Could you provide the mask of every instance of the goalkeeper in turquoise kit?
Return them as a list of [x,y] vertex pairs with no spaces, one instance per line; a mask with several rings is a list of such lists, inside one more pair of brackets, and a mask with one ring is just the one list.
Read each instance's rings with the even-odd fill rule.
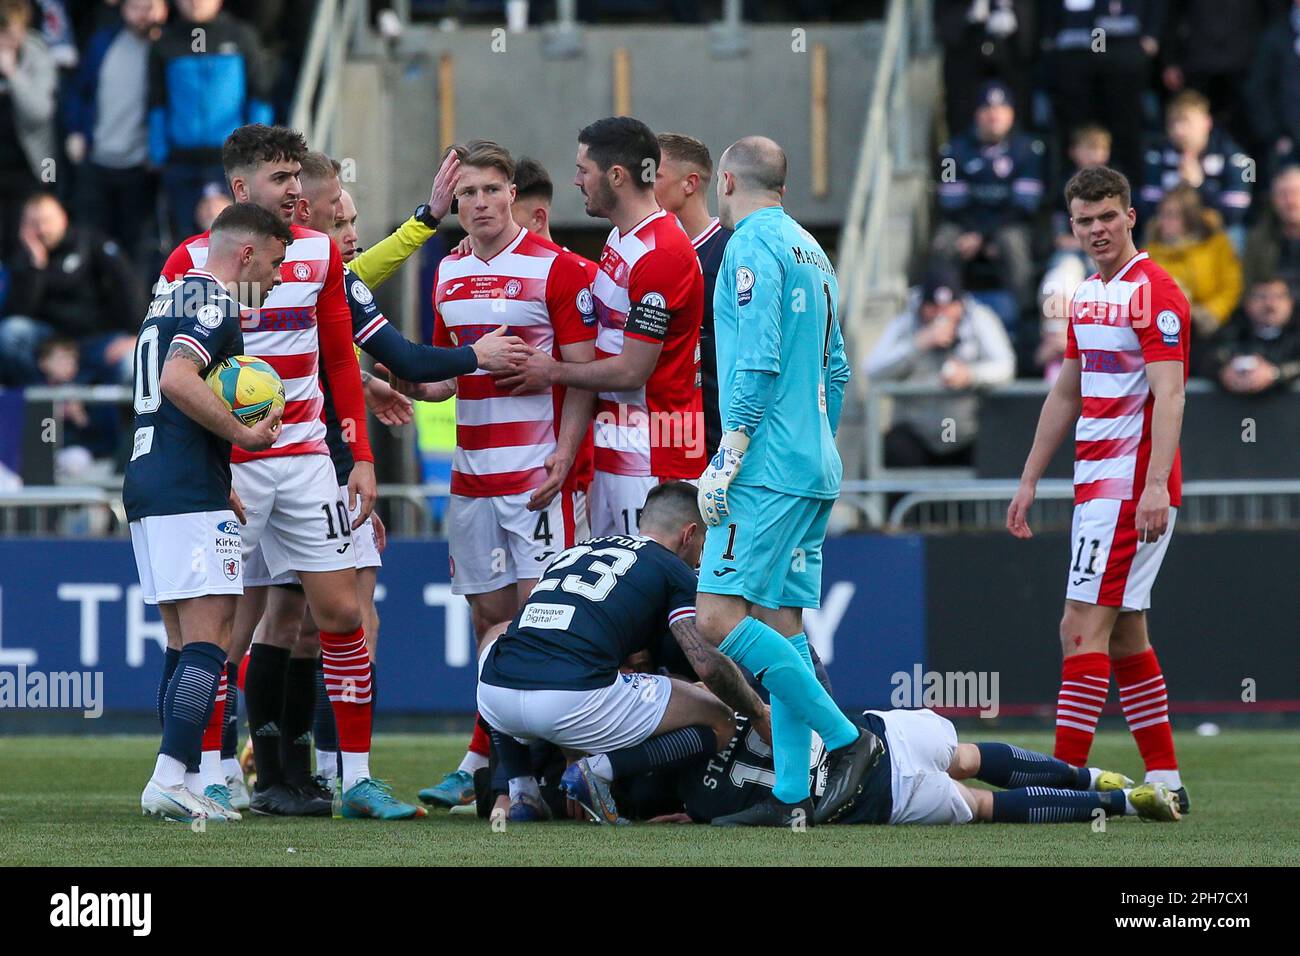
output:
[[[725,250],[714,296],[715,334],[723,438],[699,484],[699,505],[708,526],[698,585],[697,626],[703,636],[755,675],[770,692],[776,786],[769,800],[713,822],[717,825],[785,826],[827,821],[856,794],[865,771],[880,757],[882,741],[845,718],[815,676],[802,621],[802,609],[820,607],[823,539],[843,471],[834,436],[850,371],[836,314],[838,293],[834,271],[819,244],[781,206],[786,174],[786,155],[775,141],[749,136],[730,146],[720,159],[717,186],[721,224],[735,230]],[[814,814],[809,795],[808,754],[814,729],[831,752],[826,791]]]

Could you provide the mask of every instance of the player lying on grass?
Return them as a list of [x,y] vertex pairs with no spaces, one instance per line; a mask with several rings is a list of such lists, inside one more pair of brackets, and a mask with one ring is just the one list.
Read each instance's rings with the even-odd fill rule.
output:
[[[1180,818],[1176,795],[1163,783],[1147,783],[1133,788],[1133,781],[1118,772],[1072,766],[1046,755],[1003,743],[959,743],[952,722],[929,710],[894,710],[845,715],[858,727],[870,730],[887,743],[882,757],[864,776],[859,793],[829,822],[840,824],[956,824],[973,822],[1029,823],[1090,822],[1100,809],[1106,816],[1135,815],[1151,820],[1176,821]],[[772,747],[740,716],[736,733],[718,754],[698,757],[673,769],[617,777],[607,787],[612,802],[600,810],[630,819],[664,823],[711,823],[717,826],[745,825],[746,811],[768,799],[776,779]],[[826,773],[826,751],[819,738],[814,737],[809,756],[810,791],[820,800]],[[558,781],[563,757],[533,747],[530,759],[537,776]],[[561,788],[543,786],[543,794],[554,811],[562,797]],[[973,779],[1003,789],[995,791],[971,787],[962,782]],[[819,680],[830,689],[816,652],[812,653]],[[492,785],[498,790],[504,785],[499,771]],[[596,815],[584,806],[584,815]]]
[[[959,743],[953,723],[930,710],[896,710],[848,715],[857,726],[870,730],[887,743],[884,754],[863,778],[861,790],[830,822],[840,824],[960,824],[972,822],[1027,823],[1088,822],[1101,810],[1106,816],[1137,815],[1150,820],[1177,821],[1180,816],[1175,795],[1161,782],[1132,787],[1133,781],[1119,773],[1091,768],[1076,768],[1049,756],[1003,743]],[[772,749],[742,721],[736,735],[720,754],[680,768],[657,783],[658,801],[664,801],[664,790],[680,804],[675,815],[668,811],[669,803],[642,805],[667,822],[709,822],[716,826],[743,826],[742,812],[768,798],[775,779]],[[810,754],[811,784],[815,800],[820,797],[819,777],[824,774],[825,751],[816,738]],[[645,783],[634,781],[625,793],[633,804],[656,799],[654,791],[646,792]],[[1005,789],[994,791],[967,786],[963,781],[972,779]],[[616,782],[614,794],[625,794]]]

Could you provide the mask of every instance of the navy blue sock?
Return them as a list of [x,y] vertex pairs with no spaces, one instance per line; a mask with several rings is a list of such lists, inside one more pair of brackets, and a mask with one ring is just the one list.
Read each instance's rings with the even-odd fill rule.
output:
[[197,642],[185,646],[180,653],[176,670],[169,684],[164,704],[164,725],[160,752],[197,769],[201,752],[203,734],[214,706],[217,688],[226,662],[225,652],[217,643]]
[[315,706],[313,726],[314,745],[317,750],[328,752],[338,752],[337,731],[332,707],[327,694],[324,680],[323,663],[317,659],[316,666],[316,679]]
[[993,793],[992,822],[1013,823],[1087,822],[1092,820],[1095,810],[1100,808],[1108,815],[1122,815],[1125,810],[1125,795],[1123,791],[1099,792],[1055,789],[1036,786]]
[[239,664],[232,662],[227,663],[227,696],[225,706],[225,723],[223,728],[221,752],[222,759],[233,759],[237,757],[238,741],[238,719],[239,701],[238,678]]
[[158,687],[157,696],[156,711],[159,721],[160,727],[164,725],[165,699],[168,687],[174,674],[182,652],[178,649],[174,649],[169,646],[165,651],[162,676]]
[[1076,768],[1056,758],[1003,743],[978,743],[981,758],[980,769],[975,779],[1003,788],[1019,788],[1033,786],[1073,790],[1089,790],[1091,777],[1087,768]]
[[494,729],[489,728],[489,735],[495,759],[491,780],[492,792],[508,792],[508,781],[518,777],[533,776],[533,766],[529,747],[510,736]]
[[712,728],[704,725],[692,725],[650,738],[640,744],[607,753],[614,779],[622,779],[660,769],[669,768],[699,757],[716,753],[718,749],[716,735]]

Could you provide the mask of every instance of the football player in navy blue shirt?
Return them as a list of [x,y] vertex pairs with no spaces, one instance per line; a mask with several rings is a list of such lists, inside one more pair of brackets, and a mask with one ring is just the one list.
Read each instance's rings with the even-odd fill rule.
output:
[[[699,636],[694,620],[695,576],[703,535],[694,486],[683,482],[668,482],[651,488],[643,508],[639,535],[598,537],[562,552],[549,565],[523,608],[510,623],[488,632],[490,642],[480,661],[479,712],[493,730],[493,740],[509,777],[509,819],[519,822],[550,816],[539,795],[523,742],[539,739],[589,754],[566,770],[561,787],[597,821],[615,824],[619,819],[609,782],[714,753],[734,735],[734,712],[750,717],[760,735],[770,737],[770,713],[733,663]],[[656,645],[667,626],[698,676],[709,689],[661,675],[623,672],[624,661]]]
[[140,799],[144,813],[177,820],[238,820],[238,813],[221,806],[204,793],[196,776],[187,781],[187,767],[197,771],[205,730],[219,702],[236,599],[242,592],[241,506],[231,487],[229,459],[232,443],[251,452],[271,447],[279,434],[281,410],[275,408],[251,427],[238,420],[204,380],[218,363],[242,352],[241,307],[259,308],[278,281],[286,245],[293,240],[287,225],[272,213],[247,203],[226,209],[213,224],[207,265],[159,288],[137,336],[134,379],[135,426],[132,455],[125,472],[123,494],[145,603],[159,605],[166,629],[181,645],[164,692],[160,689],[163,738],[155,769]]
[[717,449],[722,435],[718,398],[718,378],[714,331],[713,306],[714,291],[723,254],[732,230],[722,227],[719,219],[710,215],[707,199],[713,172],[713,163],[707,146],[699,139],[676,133],[664,133],[657,136],[662,157],[656,173],[655,194],[660,206],[675,214],[692,241],[704,278],[704,305],[700,336],[700,368],[707,449]]

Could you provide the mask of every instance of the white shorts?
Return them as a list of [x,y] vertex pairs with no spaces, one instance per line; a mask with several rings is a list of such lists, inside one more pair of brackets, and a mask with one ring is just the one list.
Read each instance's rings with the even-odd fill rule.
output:
[[[649,491],[657,485],[667,480],[652,476],[629,476],[610,473],[597,470],[594,474],[590,490],[590,520],[592,537],[638,534],[642,509]],[[695,484],[695,480],[687,480],[691,484]]]
[[278,575],[270,575],[260,544],[245,552],[244,558],[244,584],[245,588],[273,586],[300,585],[300,580],[296,572],[291,570],[285,571]]
[[522,580],[538,580],[553,557],[578,542],[578,513],[585,515],[585,500],[580,493],[560,491],[544,511],[533,512],[527,509],[530,493],[493,497],[472,497],[452,495],[448,506],[449,549],[453,594],[472,595],[494,591]]
[[519,690],[478,683],[478,710],[489,725],[524,742],[540,739],[562,747],[590,754],[604,753],[636,745],[648,739],[659,726],[672,693],[672,680],[660,675],[637,673],[617,675],[613,683],[599,690]]
[[243,593],[242,537],[240,526],[231,510],[226,510],[146,517],[130,522],[129,526],[144,602],[150,605],[175,602],[208,595],[226,594],[239,595]]
[[243,530],[245,555],[260,546],[269,577],[274,580],[288,571],[324,572],[356,567],[355,552],[346,505],[340,497],[333,464],[328,456],[311,454],[265,458],[231,465],[233,483],[243,504],[247,520]]
[[949,720],[929,710],[869,711],[883,719],[886,731],[886,743],[891,763],[891,788],[893,803],[889,824],[964,824],[972,821],[973,813],[961,791],[961,785],[949,776],[947,772],[956,751],[958,740],[954,726]]
[[[244,587],[282,586],[300,584],[299,575],[290,569],[274,576],[269,572],[260,544],[245,554],[244,569]],[[381,567],[382,563],[373,526],[373,517],[371,516],[351,534],[357,568]],[[361,510],[359,498],[356,507],[348,510],[349,527]],[[339,487],[340,500],[346,504],[348,497],[347,487]]]
[[[356,568],[382,567],[382,561],[377,542],[372,516],[367,517],[360,527],[351,532],[355,554]],[[356,506],[348,509],[349,528],[360,513],[360,497],[358,496]],[[340,499],[346,507],[348,500],[348,489],[342,485],[339,489]]]
[[1112,499],[1093,499],[1076,505],[1073,514],[1066,599],[1080,602],[1137,611],[1149,608],[1151,591],[1169,545],[1175,527],[1177,508],[1170,508],[1167,531],[1155,542],[1139,542],[1135,523],[1137,502]]

